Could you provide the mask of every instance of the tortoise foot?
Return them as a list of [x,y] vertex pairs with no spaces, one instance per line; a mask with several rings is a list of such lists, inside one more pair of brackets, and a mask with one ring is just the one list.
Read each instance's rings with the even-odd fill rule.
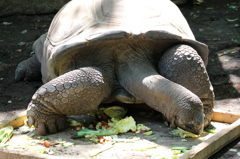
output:
[[[33,105],[27,112],[27,118],[28,116],[27,124],[29,127],[34,126],[35,126],[37,130],[40,135],[45,135],[49,133],[55,133],[64,130],[67,126],[67,120],[66,115],[53,114],[45,112],[45,113],[38,111]],[[30,104],[34,105],[32,102]]]

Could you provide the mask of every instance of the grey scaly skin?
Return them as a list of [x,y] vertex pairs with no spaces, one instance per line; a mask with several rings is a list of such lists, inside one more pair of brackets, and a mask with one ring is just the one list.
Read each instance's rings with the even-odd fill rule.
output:
[[109,96],[111,92],[110,88],[107,84],[109,83],[108,78],[104,75],[96,68],[85,67],[80,69],[71,71],[63,75],[58,77],[39,88],[32,98],[32,100],[28,106],[28,112],[27,110],[28,120],[28,125],[30,126],[34,124],[37,127],[40,134],[55,133],[64,129],[67,125],[66,120],[66,115],[75,115],[86,114],[94,111],[101,102],[103,100]]
[[164,77],[185,87],[189,90],[191,91],[198,96],[201,100],[203,104],[204,108],[205,119],[204,126],[210,125],[209,124],[212,117],[212,110],[214,98],[213,88],[210,81],[204,64],[202,60],[199,56],[196,50],[195,51],[192,47],[185,45],[177,45],[166,51],[165,53],[160,60],[158,66],[159,71]]
[[[196,134],[201,134],[204,127],[209,124],[213,105],[213,92],[204,64],[200,57],[192,47],[185,45],[168,46],[168,44],[143,40],[144,41],[132,40],[125,40],[96,45],[96,49],[92,49],[94,55],[87,53],[81,53],[81,59],[76,59],[76,66],[75,70],[68,72],[62,72],[59,77],[53,79],[38,89],[28,107],[28,126],[34,125],[40,134],[53,133],[63,130],[67,126],[66,119],[66,115],[77,115],[86,114],[96,110],[100,103],[115,99],[111,96],[116,96],[115,101],[120,97],[116,93],[119,88],[123,89],[133,97],[120,98],[120,101],[134,104],[142,101],[152,108],[162,113],[171,124],[172,126],[179,127]],[[18,71],[16,74],[16,80],[19,76],[23,77],[24,71]],[[35,67],[30,63],[26,63],[24,68]]]

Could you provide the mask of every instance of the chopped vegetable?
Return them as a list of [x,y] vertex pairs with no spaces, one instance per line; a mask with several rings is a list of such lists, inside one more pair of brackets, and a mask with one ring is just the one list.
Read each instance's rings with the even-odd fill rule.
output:
[[216,133],[216,128],[212,125],[207,126],[204,130],[207,132],[214,133]]
[[240,152],[238,152],[237,155],[240,156]]
[[134,131],[135,129],[136,131],[136,124],[133,118],[131,117],[126,117],[126,118],[119,120],[119,121],[113,118],[111,121],[111,122],[108,123],[109,127],[105,129],[94,130],[86,129],[79,130],[77,135],[72,137],[73,138],[78,138],[83,137],[90,134],[98,136],[107,136],[116,135],[116,134],[128,132],[130,130]]
[[114,106],[104,109],[104,113],[110,117],[110,118],[121,119],[125,116],[126,112],[127,112],[126,109],[125,109],[122,107],[117,106]]
[[130,143],[135,143],[133,142],[137,141],[141,139],[137,137],[135,137],[131,139],[123,139],[125,138],[121,139],[123,138],[118,139],[114,139],[111,141],[115,142],[119,142]]
[[[144,132],[142,133],[144,133],[150,130],[151,129],[143,124],[137,124],[136,129],[137,129],[136,133]],[[141,130],[146,130],[144,131]]]
[[68,116],[67,122],[68,120],[69,126],[76,127],[80,125],[82,123],[80,123],[73,119],[69,117]]
[[195,138],[199,136],[197,135],[196,135],[190,132],[184,130],[180,128],[176,128],[178,129],[175,129],[169,133],[175,136],[180,136],[182,138],[189,138],[187,137],[191,138]]
[[92,123],[92,121],[88,120],[84,120],[82,124],[83,124],[84,127],[89,127]]
[[13,133],[14,130],[12,126],[8,126],[6,127],[5,127],[1,129],[0,130],[0,143],[3,144],[4,144],[12,137]]
[[104,114],[103,113],[100,117],[100,119],[101,119],[105,121],[109,120],[110,118],[108,115]]
[[90,135],[90,134],[98,136],[108,136],[117,134],[117,131],[116,130],[108,129],[93,130],[87,129],[83,129],[79,131],[78,132],[76,136],[72,136],[71,138],[79,138],[87,136],[85,135]]
[[185,153],[186,151],[191,149],[192,148],[182,147],[173,147],[171,148],[173,155],[178,156],[181,154]]
[[96,144],[100,141],[98,140],[102,140],[100,139],[103,137],[99,138],[94,134],[89,134],[85,135],[85,138],[89,138],[90,140],[91,141]]
[[43,143],[44,146],[46,147],[50,147],[50,142],[45,140]]
[[64,148],[74,145],[74,143],[70,142],[65,142],[62,144]]
[[106,108],[104,107],[99,108],[96,112],[96,116],[100,119],[106,121],[112,118],[118,119],[118,120],[122,119],[125,115],[127,111],[126,110],[125,108],[118,106],[113,106],[109,107]]
[[151,131],[149,131],[142,134],[146,135],[152,135],[154,133]]
[[3,148],[10,146],[6,144],[0,144],[0,147],[5,147]]
[[179,147],[175,146],[177,147],[171,147],[171,150],[177,150],[188,149],[185,147]]
[[45,140],[49,140],[49,137],[45,136],[40,136],[37,138]]
[[111,130],[111,128],[115,130],[119,133],[124,133],[130,131],[128,130],[136,131],[136,123],[134,119],[130,116],[131,117],[125,117],[124,119],[118,120],[120,121],[115,120],[115,118],[112,119],[112,122],[109,123],[110,128]]
[[36,149],[32,151],[34,152],[43,154],[47,154],[47,153],[46,149]]
[[159,139],[156,137],[154,138],[153,138],[149,141],[155,142]]
[[233,152],[237,152],[237,149],[229,149],[229,151]]
[[57,150],[62,151],[63,149],[62,145],[57,145],[56,148]]

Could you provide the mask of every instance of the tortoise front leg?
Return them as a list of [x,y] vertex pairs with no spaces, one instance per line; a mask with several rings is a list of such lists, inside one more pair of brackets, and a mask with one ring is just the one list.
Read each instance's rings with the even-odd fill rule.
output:
[[112,90],[109,79],[103,71],[97,68],[85,67],[64,74],[54,79],[40,87],[33,96],[28,108],[27,114],[28,118],[27,124],[30,126],[34,125],[38,130],[39,134],[43,135],[47,133],[55,133],[64,129],[67,125],[66,115],[77,115],[86,114],[96,110],[98,106],[103,100],[109,96]]
[[191,132],[197,134],[201,134],[203,130],[204,119],[203,114],[203,106],[201,100],[194,94],[190,91],[184,87],[169,80],[158,74],[158,73],[151,63],[146,59],[142,60],[138,58],[129,58],[128,63],[121,62],[117,68],[117,74],[121,85],[130,93],[135,97],[141,99],[150,107],[162,113],[171,124],[171,126],[175,126]]
[[213,88],[210,81],[203,61],[196,51],[191,47],[187,45],[176,45],[164,53],[159,62],[158,68],[161,75],[162,75],[168,79],[181,85],[185,87],[189,90],[195,94],[200,98],[202,102],[204,107],[205,121],[204,125],[206,126],[209,125],[210,121],[212,117],[212,112],[214,101],[214,97]]

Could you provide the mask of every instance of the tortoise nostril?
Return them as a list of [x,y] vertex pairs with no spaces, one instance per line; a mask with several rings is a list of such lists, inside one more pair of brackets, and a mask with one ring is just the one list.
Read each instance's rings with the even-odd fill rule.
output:
[[194,124],[186,124],[186,127],[190,129],[193,129],[194,128]]

